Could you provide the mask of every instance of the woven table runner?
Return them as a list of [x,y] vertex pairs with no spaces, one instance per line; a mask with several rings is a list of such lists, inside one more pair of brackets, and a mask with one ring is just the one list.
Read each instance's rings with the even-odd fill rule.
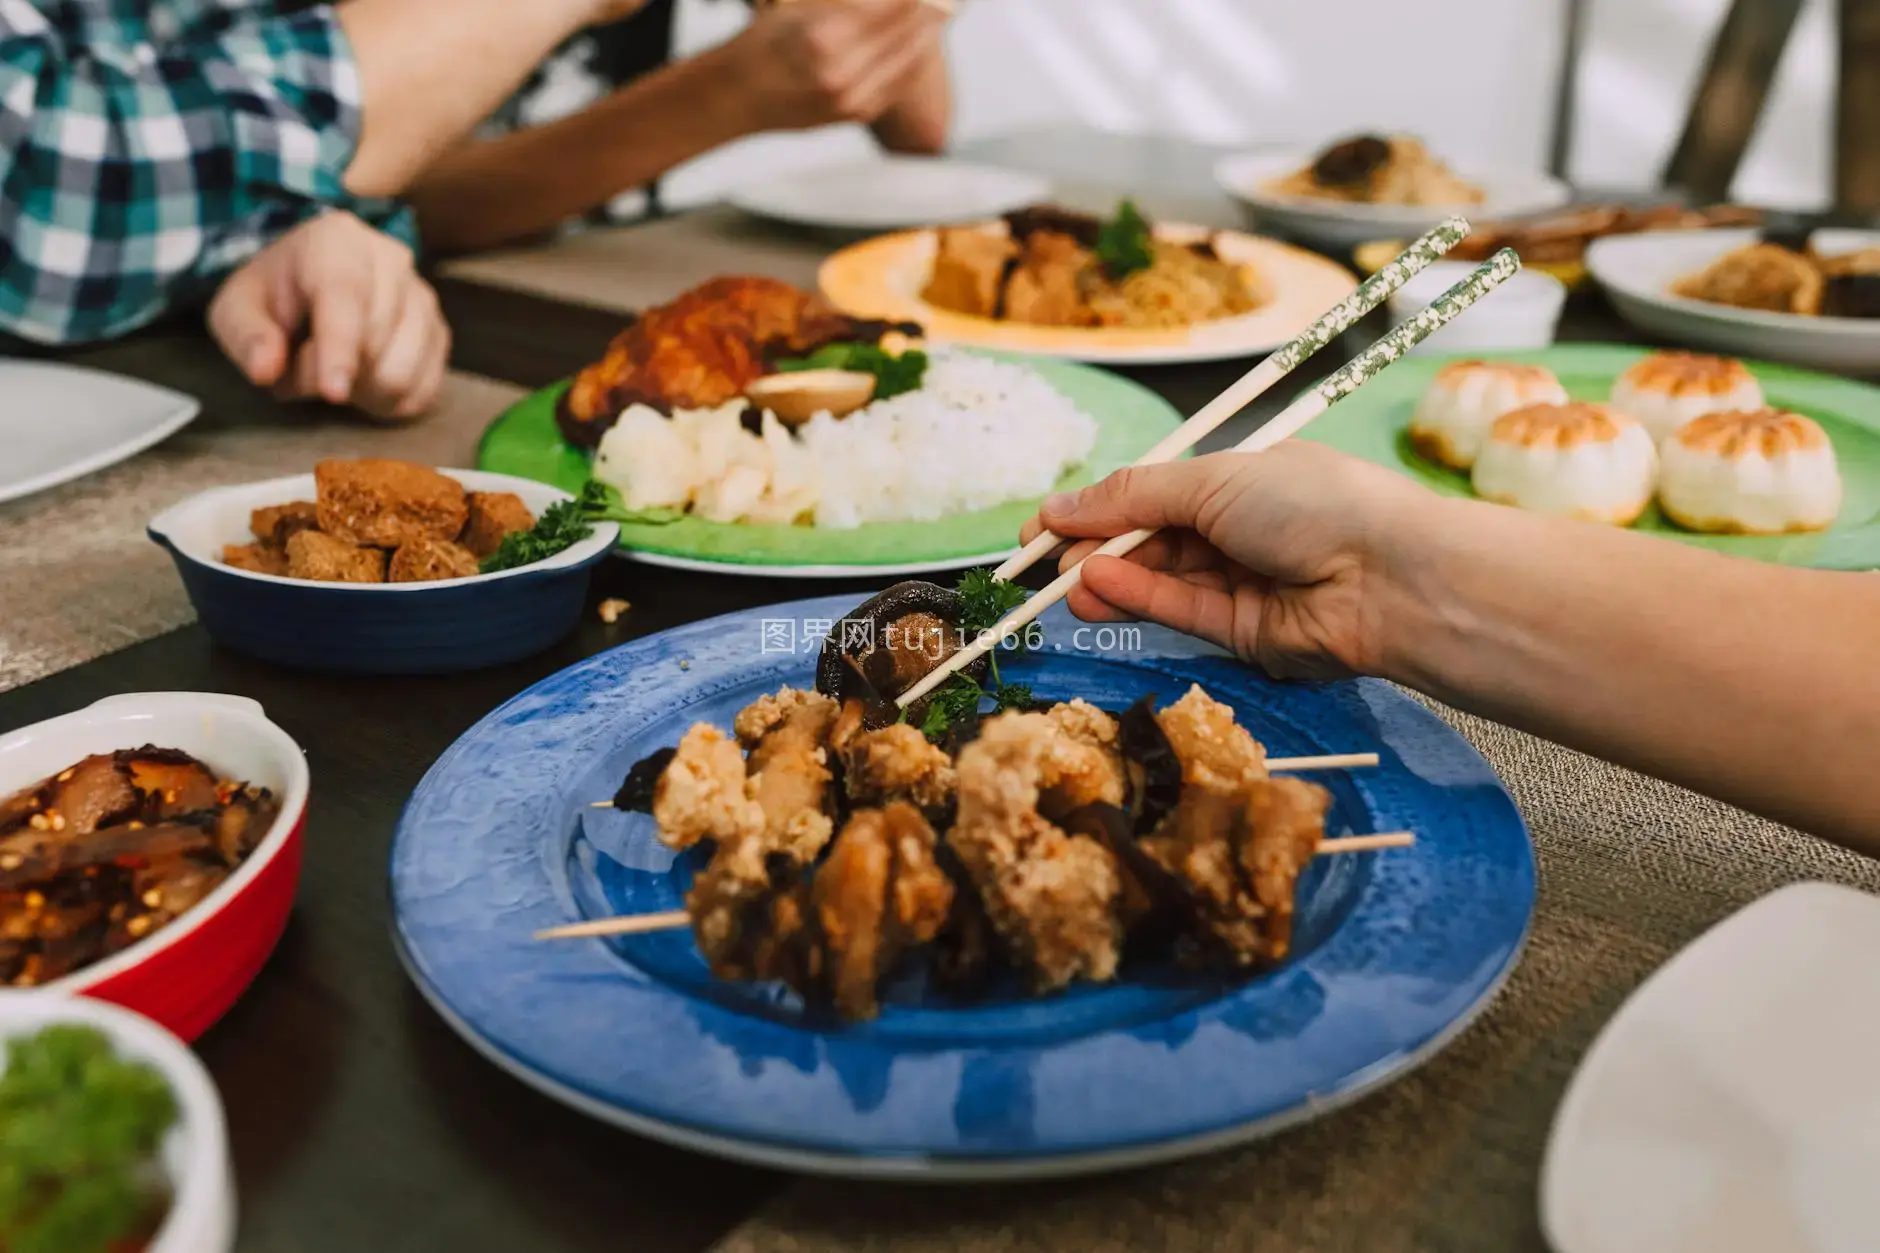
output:
[[[783,229],[726,207],[714,207],[639,225],[574,232],[546,245],[486,254],[446,264],[444,276],[627,313],[663,303],[705,280],[722,275],[747,274],[775,278],[814,290],[821,261],[845,242],[844,237],[818,232]],[[1221,227],[1243,225],[1233,208],[1211,199],[1149,195],[1138,198],[1143,210],[1158,219]],[[1055,188],[1054,198],[1071,207],[1105,215],[1115,208],[1115,191],[1071,185]]]
[[1437,709],[1483,753],[1511,789],[1533,834],[1540,862],[1540,893],[1527,951],[1491,1009],[1441,1054],[1401,1081],[1341,1111],[1249,1148],[1153,1170],[1050,1185],[894,1187],[818,1181],[796,1183],[721,1243],[715,1253],[1227,1253],[1526,1253],[1545,1249],[1538,1225],[1538,1177],[1548,1128],[1572,1071],[1626,996],[1683,945],[1743,905],[1791,881],[1824,879],[1880,893],[1880,864],[1722,805],[1480,719]]
[[[145,535],[146,522],[164,508],[201,490],[310,471],[317,460],[331,456],[396,457],[443,467],[469,467],[483,428],[522,392],[474,375],[451,374],[436,409],[422,421],[408,426],[374,426],[324,408],[279,406],[209,359],[168,368],[130,370],[199,396],[204,412],[188,427],[159,446],[105,471],[0,507],[0,692],[174,630],[193,620],[193,612],[170,557]],[[168,352],[194,352],[171,343]]]

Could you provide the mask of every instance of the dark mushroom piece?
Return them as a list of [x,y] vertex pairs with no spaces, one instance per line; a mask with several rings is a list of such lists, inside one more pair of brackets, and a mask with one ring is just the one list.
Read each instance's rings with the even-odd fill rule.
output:
[[1365,186],[1390,159],[1391,151],[1388,141],[1377,136],[1365,135],[1345,140],[1333,145],[1322,153],[1312,167],[1312,178],[1324,187],[1353,188]]
[[[819,656],[816,689],[837,700],[892,701],[963,647],[963,605],[957,593],[929,582],[912,580],[892,585],[836,623]],[[983,685],[990,667],[983,657],[963,672]],[[928,702],[920,701],[908,710],[908,720],[919,723]]]

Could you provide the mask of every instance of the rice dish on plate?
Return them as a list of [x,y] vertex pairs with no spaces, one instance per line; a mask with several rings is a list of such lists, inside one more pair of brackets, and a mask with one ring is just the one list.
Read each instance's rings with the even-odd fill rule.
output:
[[810,525],[842,530],[876,522],[931,520],[1047,495],[1067,471],[1087,459],[1096,445],[1097,423],[1027,366],[935,348],[921,388],[872,403],[842,418],[821,412],[793,431],[766,411],[753,423],[742,398],[715,409],[677,411],[669,418],[645,406],[630,406],[601,440],[592,474],[619,490],[628,509],[682,509],[712,521]]

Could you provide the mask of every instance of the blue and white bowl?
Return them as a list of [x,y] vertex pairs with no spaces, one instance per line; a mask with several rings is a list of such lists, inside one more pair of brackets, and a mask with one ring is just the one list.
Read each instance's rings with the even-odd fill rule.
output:
[[[618,543],[618,525],[598,522],[589,538],[544,561],[501,573],[422,583],[350,584],[315,582],[261,574],[231,567],[219,560],[225,545],[251,543],[250,514],[258,508],[315,498],[312,473],[209,490],[167,508],[148,525],[149,536],[170,552],[203,626],[222,646],[282,666],[337,673],[413,675],[455,673],[512,662],[545,650],[574,629],[585,604],[591,571]],[[550,505],[570,499],[567,492],[520,477],[469,470],[444,470],[471,491],[514,492],[539,517]]]

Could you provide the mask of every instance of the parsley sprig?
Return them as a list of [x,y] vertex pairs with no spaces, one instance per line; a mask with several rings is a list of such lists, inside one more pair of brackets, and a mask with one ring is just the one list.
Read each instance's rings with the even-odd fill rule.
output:
[[1120,204],[1115,216],[1100,227],[1095,251],[1099,261],[1111,279],[1120,280],[1153,264],[1152,228],[1132,200],[1125,199]]
[[826,345],[806,357],[777,361],[776,370],[783,373],[822,369],[842,370],[875,375],[876,381],[874,400],[881,400],[918,390],[922,385],[929,362],[927,354],[915,348],[897,355],[891,354],[875,345],[859,342],[844,342]]
[[662,508],[643,510],[628,510],[616,488],[591,479],[575,500],[559,502],[546,508],[533,529],[506,534],[496,552],[481,562],[480,573],[487,574],[519,568],[549,559],[592,535],[594,522],[607,521],[661,526],[683,518],[681,511]]
[[[931,695],[920,729],[929,739],[938,742],[957,724],[981,713],[986,701],[991,701],[991,713],[1030,708],[1035,699],[1029,685],[1004,682],[998,668],[997,648],[988,653],[991,684],[983,686],[966,674],[956,675]],[[978,568],[964,574],[955,588],[961,602],[960,625],[963,634],[975,637],[994,628],[1005,616],[1025,602],[1030,593],[1018,584],[995,578],[990,570]],[[1022,635],[1013,637],[1013,646],[1022,652],[1029,643]]]

